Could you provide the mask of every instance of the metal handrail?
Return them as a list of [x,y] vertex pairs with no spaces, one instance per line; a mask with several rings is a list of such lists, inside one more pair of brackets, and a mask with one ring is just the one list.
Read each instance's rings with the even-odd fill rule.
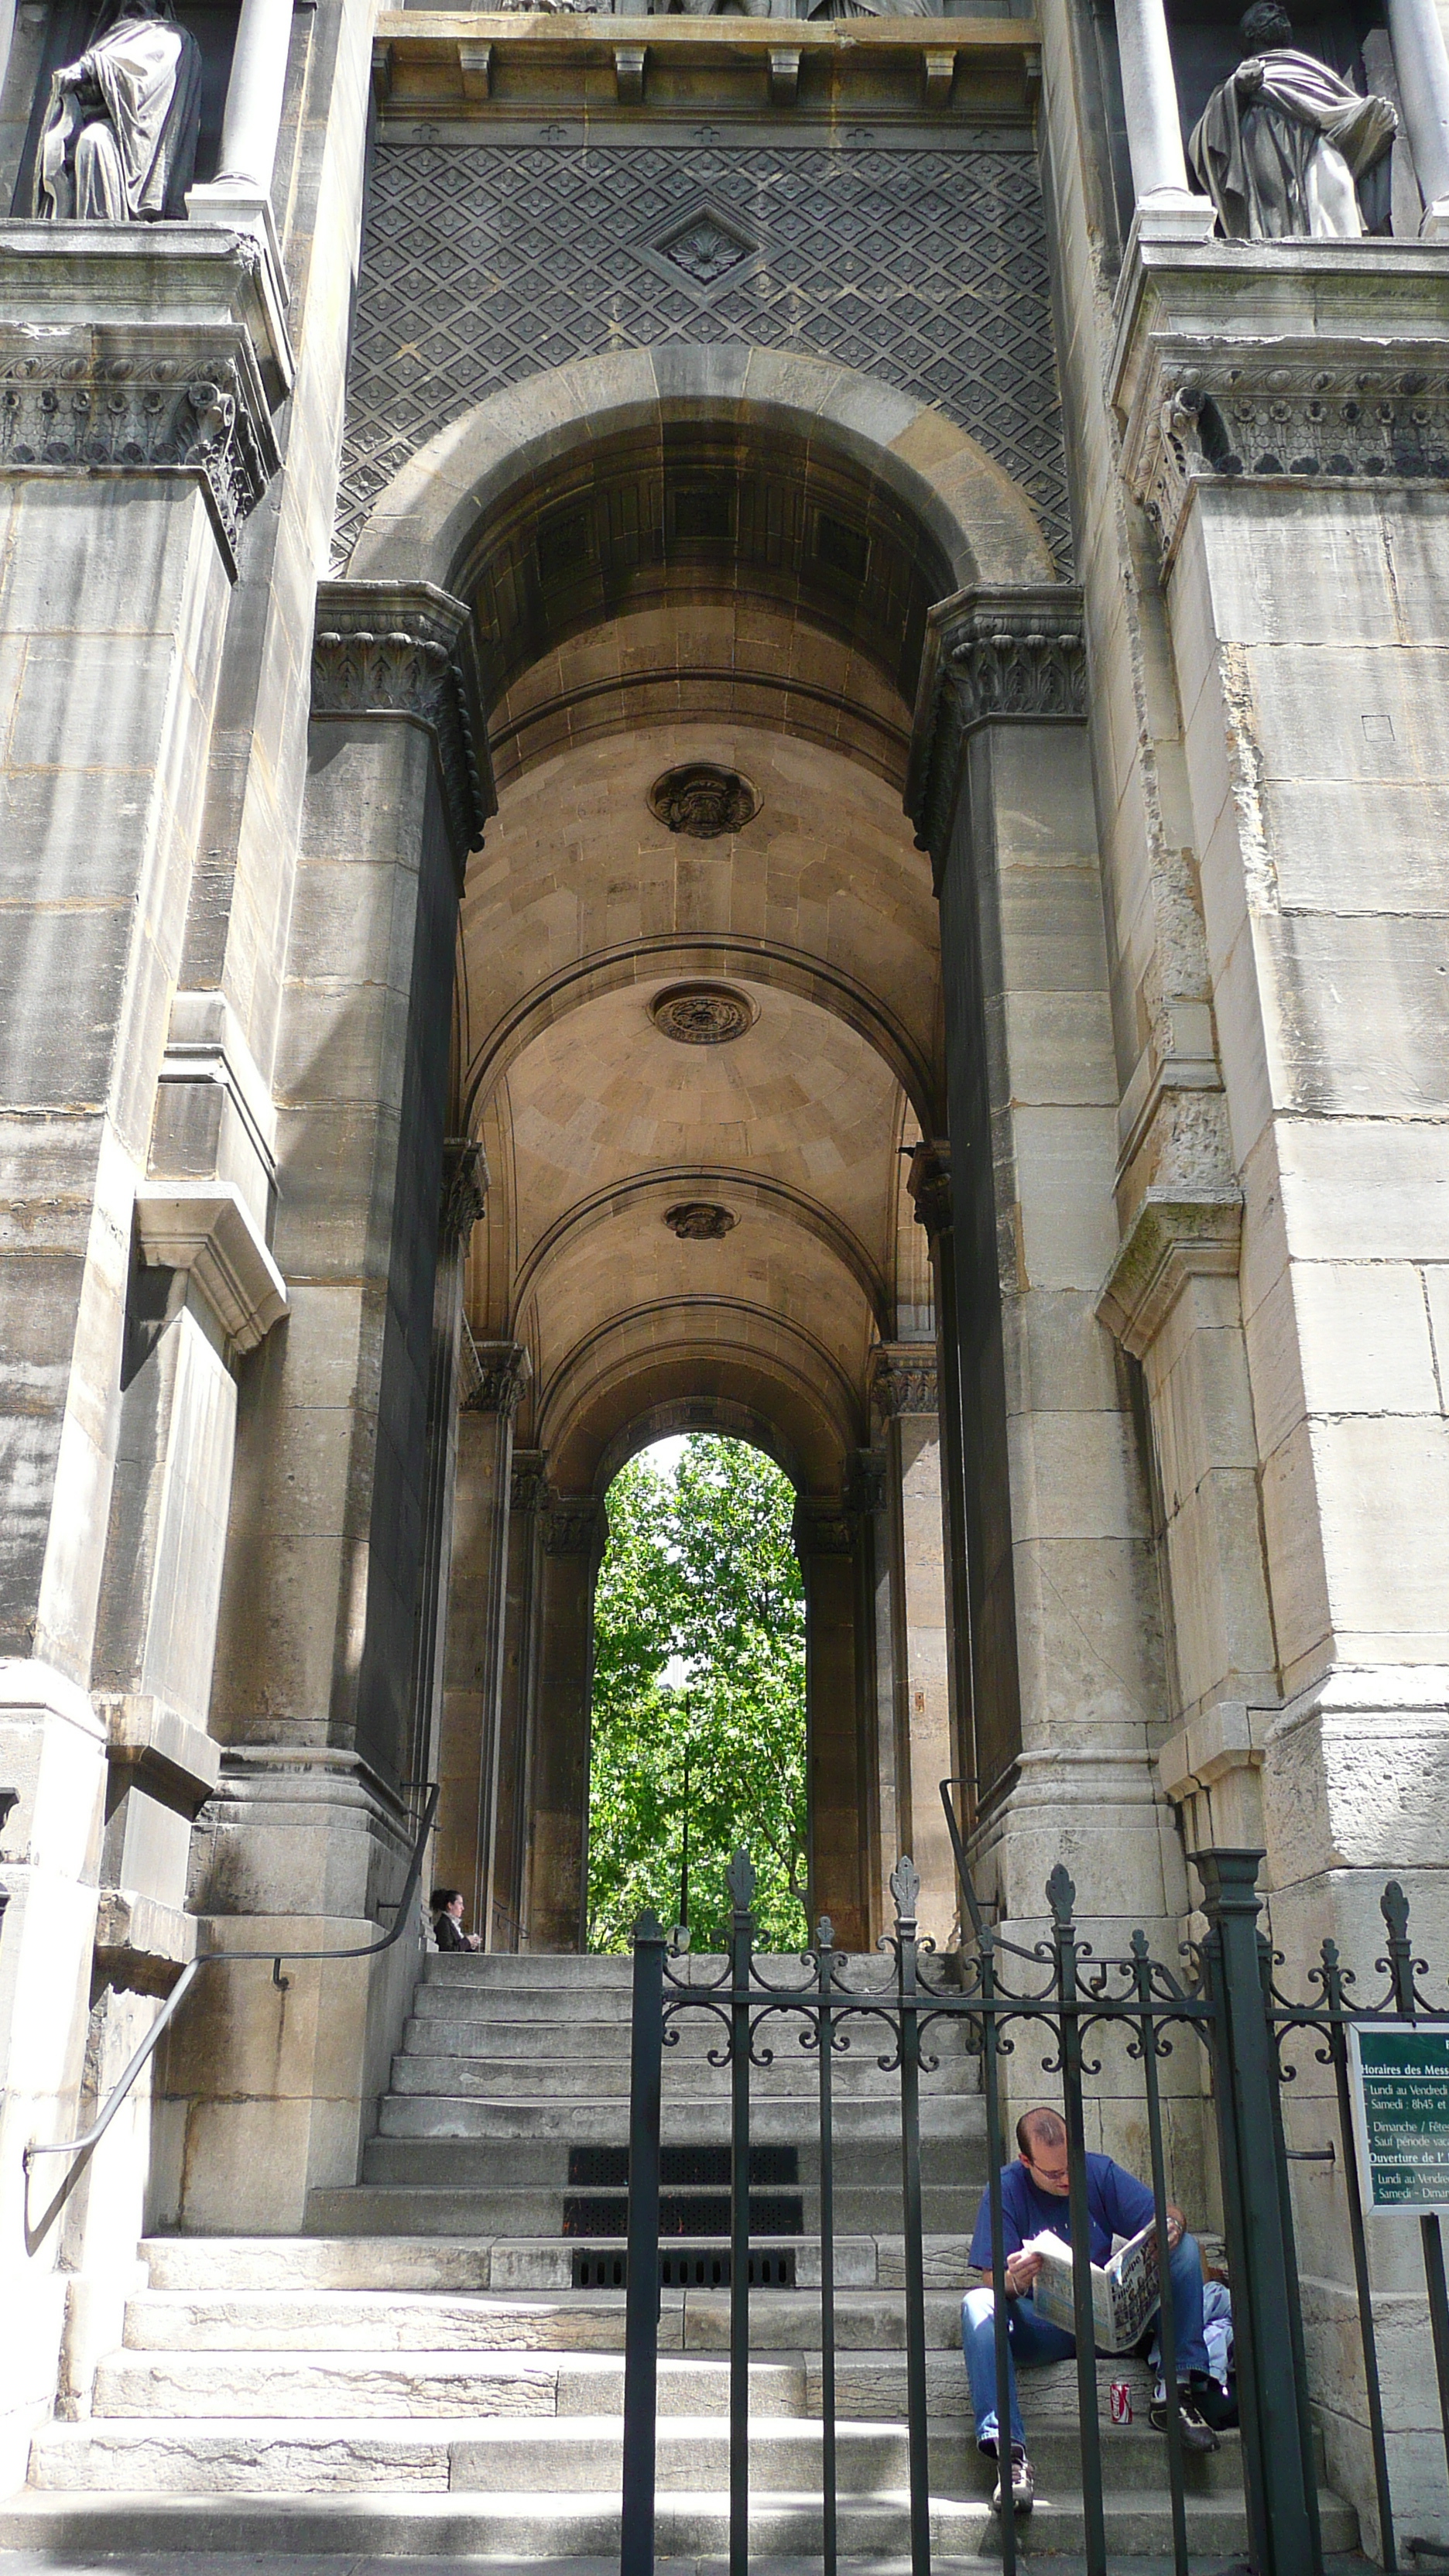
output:
[[957,1785],[974,1788],[974,1781],[964,1775],[954,1775],[938,1783],[954,1853],[958,1879],[964,1896],[974,1934],[979,1942],[983,1929],[983,1917],[949,1793]]
[[[272,1960],[273,1983],[283,1992],[291,1982],[281,1975],[282,1962],[338,1961],[378,1956],[399,1941],[408,1921],[440,1795],[440,1784],[431,1785],[393,1927],[380,1940],[356,1947],[310,1950],[213,1950],[187,1964],[147,2035],[128,2062],[95,2122],[82,2136],[71,2141],[28,2143],[22,2157],[25,2176],[24,2219],[27,2252],[34,2254],[57,2217],[144,2065],[148,2061],[201,1971],[214,1964]],[[32,2227],[29,2201],[31,2169],[36,2158],[61,2154],[74,2158],[44,2216]]]

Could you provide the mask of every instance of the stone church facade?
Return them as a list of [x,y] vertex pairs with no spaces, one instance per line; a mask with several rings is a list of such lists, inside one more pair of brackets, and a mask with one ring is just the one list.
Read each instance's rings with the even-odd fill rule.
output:
[[[610,1478],[648,1440],[691,1427],[754,1439],[791,1475],[807,1603],[812,1905],[855,1950],[880,1934],[896,1853],[914,1849],[928,1930],[949,1941],[958,1904],[937,1784],[951,1776],[982,1892],[1021,1931],[1063,1857],[1094,1939],[1190,1929],[1197,1849],[1261,1844],[1275,1942],[1301,1964],[1327,1933],[1370,1966],[1383,1876],[1402,1878],[1426,1942],[1449,1930],[1449,867],[1449,68],[1434,0],[1325,11],[1297,39],[1402,108],[1379,229],[1360,238],[1222,239],[1182,138],[1240,52],[1231,10],[1045,0],[1040,16],[383,12],[359,0],[187,1],[204,68],[197,178],[174,221],[42,221],[29,211],[50,77],[90,40],[85,8],[18,0],[0,115],[0,695],[0,1784],[19,1793],[0,1837],[5,2488],[46,2416],[84,2413],[146,2230],[299,2234],[359,2173],[418,1964],[411,1937],[371,1966],[267,1958],[367,1944],[393,1918],[429,1781],[442,1783],[435,1862],[495,1951],[577,1949],[586,1859],[591,1604]],[[83,2126],[196,1953],[256,1953],[198,1985],[63,2218],[27,2245],[21,2148]],[[1204,2191],[1196,2097],[1173,2109],[1181,2189]],[[1303,2261],[1332,2286],[1346,2261],[1320,2198]]]

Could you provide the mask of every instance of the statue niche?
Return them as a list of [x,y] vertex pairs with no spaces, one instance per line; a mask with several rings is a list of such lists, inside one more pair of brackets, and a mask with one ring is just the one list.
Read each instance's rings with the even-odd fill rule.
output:
[[1325,63],[1292,47],[1292,22],[1278,0],[1257,0],[1241,20],[1240,37],[1249,52],[1227,81],[1213,92],[1188,144],[1188,157],[1196,177],[1215,205],[1223,231],[1231,239],[1360,237],[1368,230],[1357,187],[1381,162],[1397,133],[1397,112],[1386,98],[1362,95]]
[[76,62],[55,71],[36,163],[34,212],[44,218],[112,222],[182,217],[194,167],[200,123],[202,59],[196,39],[176,23],[170,0],[122,0],[103,14],[89,48]]

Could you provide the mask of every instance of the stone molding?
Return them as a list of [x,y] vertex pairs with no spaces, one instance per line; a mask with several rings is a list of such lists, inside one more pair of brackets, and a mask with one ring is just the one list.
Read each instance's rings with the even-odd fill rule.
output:
[[95,1704],[106,1723],[108,1756],[111,1766],[133,1769],[148,1777],[167,1802],[182,1804],[193,1817],[215,1792],[221,1776],[221,1746],[167,1702],[147,1693],[95,1694]]
[[483,1217],[490,1177],[486,1156],[481,1145],[467,1138],[445,1139],[440,1218],[440,1241],[446,1249],[466,1252],[474,1224]]
[[1262,1767],[1267,1728],[1278,1712],[1225,1701],[1204,1711],[1161,1747],[1155,1761],[1163,1793],[1177,1806],[1201,1790],[1213,1787],[1234,1770]]
[[1096,1315],[1134,1358],[1141,1360],[1150,1348],[1191,1276],[1237,1276],[1243,1214],[1241,1191],[1149,1188],[1139,1205],[1097,1301]]
[[223,1181],[148,1180],[138,1188],[135,1204],[136,1234],[145,1264],[190,1272],[235,1355],[242,1355],[254,1348],[290,1308],[285,1282],[237,1186]]
[[78,225],[16,219],[0,223],[0,469],[5,475],[177,477],[199,483],[229,575],[235,580],[240,529],[281,464],[269,408],[291,385],[291,360],[284,328],[266,291],[259,245],[249,237],[203,227]]
[[915,827],[917,846],[930,851],[939,876],[956,808],[964,749],[970,734],[985,724],[1083,722],[1086,714],[1086,665],[1081,592],[1066,583],[1003,588],[971,587],[936,605],[929,612],[917,694],[905,798],[906,810]]
[[318,583],[313,654],[312,713],[314,720],[380,719],[413,723],[431,736],[437,758],[452,854],[460,885],[468,854],[481,846],[486,821],[496,809],[473,611],[429,583],[323,581]]
[[182,1970],[197,1954],[198,1917],[153,1897],[118,1887],[103,1887],[99,1889],[95,1941],[95,1959],[97,1970],[113,1984],[133,1991],[168,1993]]
[[939,1411],[936,1349],[930,1344],[881,1344],[872,1352],[869,1372],[871,1401],[878,1413],[886,1421],[908,1415],[935,1417]]
[[1358,485],[1449,483],[1449,262],[1439,244],[1385,241],[1342,244],[1325,241],[1188,247],[1140,242],[1120,286],[1111,393],[1123,426],[1121,465],[1127,483],[1155,527],[1166,570],[1173,560],[1198,485]]
[[550,1495],[543,1510],[540,1523],[544,1553],[551,1558],[596,1559],[602,1556],[608,1537],[608,1523],[605,1508],[596,1498]]
[[469,1336],[469,1347],[478,1373],[459,1404],[463,1412],[497,1414],[504,1422],[512,1419],[530,1381],[532,1372],[531,1356],[525,1345],[508,1342],[474,1343]]

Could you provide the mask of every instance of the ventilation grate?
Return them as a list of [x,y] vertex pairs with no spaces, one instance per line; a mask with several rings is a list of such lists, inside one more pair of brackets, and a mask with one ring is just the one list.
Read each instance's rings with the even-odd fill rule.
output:
[[[660,2283],[665,2288],[728,2288],[731,2280],[731,2257],[729,2249],[662,2247],[660,2257]],[[622,2289],[627,2287],[627,2255],[619,2249],[576,2247],[572,2257],[572,2286],[576,2289]],[[793,2289],[797,2286],[795,2249],[786,2248],[752,2252],[748,2259],[748,2282],[751,2287]]]

